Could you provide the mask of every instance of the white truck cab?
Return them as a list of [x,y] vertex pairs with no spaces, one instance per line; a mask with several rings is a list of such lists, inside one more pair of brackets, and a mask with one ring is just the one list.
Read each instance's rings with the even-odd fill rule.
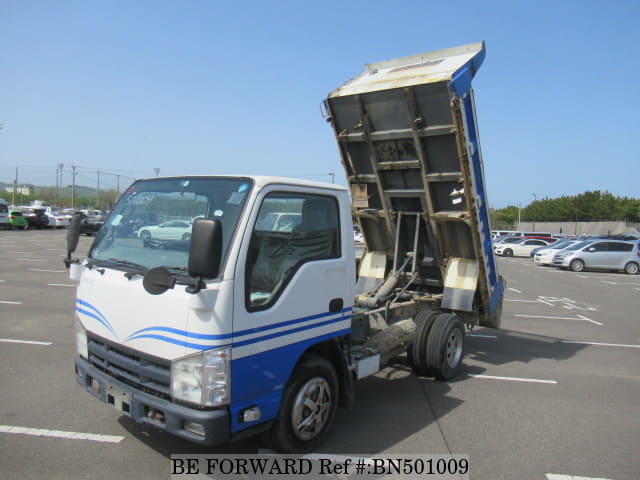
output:
[[[352,406],[355,381],[381,370],[395,356],[406,353],[416,373],[448,381],[462,370],[465,328],[499,326],[504,282],[498,274],[491,243],[486,192],[470,82],[485,55],[482,43],[367,66],[367,71],[330,94],[324,105],[340,149],[350,190],[336,185],[265,176],[184,176],[137,180],[127,189],[99,231],[84,262],[70,258],[78,243],[81,216],[76,215],[69,230],[67,265],[79,283],[76,305],[76,379],[88,392],[138,422],[147,423],[199,444],[220,443],[267,430],[271,448],[284,452],[311,452],[327,436],[337,405]],[[365,249],[356,274],[353,231],[354,218],[363,233]],[[162,230],[172,222],[186,223],[190,229]]]

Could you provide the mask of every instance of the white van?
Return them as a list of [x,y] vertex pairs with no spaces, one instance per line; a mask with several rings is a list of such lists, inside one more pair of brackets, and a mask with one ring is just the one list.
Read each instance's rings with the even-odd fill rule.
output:
[[0,199],[0,228],[3,229],[8,229],[9,227],[9,222],[8,205],[6,201],[2,199]]

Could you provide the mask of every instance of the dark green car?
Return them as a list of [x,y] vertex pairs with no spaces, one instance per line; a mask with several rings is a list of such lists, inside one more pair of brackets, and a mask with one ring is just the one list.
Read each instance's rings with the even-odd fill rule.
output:
[[9,229],[13,228],[24,229],[28,228],[28,221],[23,215],[21,211],[16,209],[9,209]]

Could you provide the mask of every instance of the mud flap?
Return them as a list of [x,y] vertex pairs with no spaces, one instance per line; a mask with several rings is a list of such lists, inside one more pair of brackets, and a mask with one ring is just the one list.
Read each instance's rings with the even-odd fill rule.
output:
[[447,265],[442,303],[443,308],[459,311],[472,312],[479,272],[479,266],[477,261],[472,259],[452,258]]

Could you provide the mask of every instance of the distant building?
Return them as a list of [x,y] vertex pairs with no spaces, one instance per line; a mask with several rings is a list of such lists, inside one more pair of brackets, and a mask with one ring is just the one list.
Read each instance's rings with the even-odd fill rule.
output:
[[[21,186],[23,187],[17,187],[16,189],[16,193],[24,195],[31,195],[35,192],[34,191],[33,187]],[[4,187],[7,192],[13,193],[13,187]]]

